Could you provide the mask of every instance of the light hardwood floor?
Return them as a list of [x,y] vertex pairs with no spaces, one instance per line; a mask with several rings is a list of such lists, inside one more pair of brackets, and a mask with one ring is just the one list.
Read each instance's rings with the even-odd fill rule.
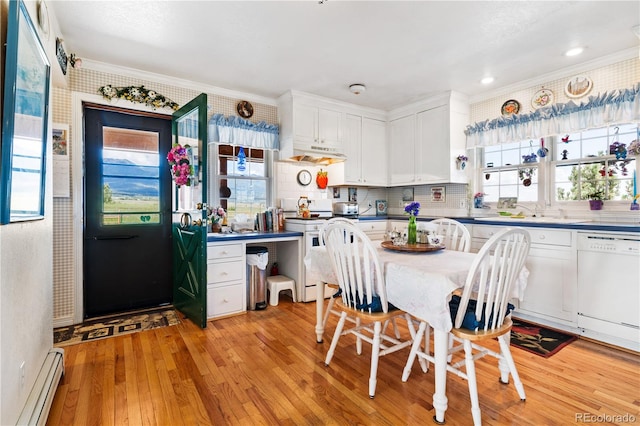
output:
[[[313,303],[294,303],[282,296],[279,306],[210,322],[204,331],[185,319],[179,325],[65,347],[66,372],[58,388],[48,421],[48,425],[272,425],[347,425],[360,424],[383,425],[432,425],[433,370],[423,374],[416,362],[408,382],[401,382],[402,371],[410,348],[380,358],[375,399],[368,398],[368,384],[370,345],[365,345],[361,356],[355,355],[355,340],[352,335],[341,338],[330,367],[323,364],[336,320],[332,318],[328,326],[330,331],[322,344],[314,342],[315,307]],[[513,347],[512,352],[527,393],[527,402],[521,402],[512,384],[501,385],[496,360],[486,358],[477,362],[477,374],[483,425],[564,425],[585,423],[628,424],[613,416],[635,416],[635,423],[640,423],[640,356],[578,339],[548,360]],[[449,375],[447,393],[450,404],[445,418],[448,425],[472,425],[466,380]],[[599,419],[587,416],[610,416]]]

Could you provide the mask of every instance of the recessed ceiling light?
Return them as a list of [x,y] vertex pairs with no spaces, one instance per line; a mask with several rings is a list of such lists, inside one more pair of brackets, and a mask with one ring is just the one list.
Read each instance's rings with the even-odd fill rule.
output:
[[481,80],[482,85],[483,84],[489,84],[493,82],[494,80],[494,78],[492,77],[486,77]]
[[568,57],[575,56],[576,56],[580,54],[584,51],[584,48],[580,47],[575,47],[577,48],[573,48],[565,52],[565,56],[570,56]]

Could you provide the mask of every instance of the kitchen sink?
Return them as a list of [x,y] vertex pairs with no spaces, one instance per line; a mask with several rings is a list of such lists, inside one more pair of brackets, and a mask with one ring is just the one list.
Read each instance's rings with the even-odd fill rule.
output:
[[514,223],[522,222],[537,223],[548,223],[565,224],[580,223],[591,222],[591,220],[585,219],[565,218],[543,217],[531,217],[533,216],[525,217],[499,216],[486,217],[475,218],[476,221],[496,221]]

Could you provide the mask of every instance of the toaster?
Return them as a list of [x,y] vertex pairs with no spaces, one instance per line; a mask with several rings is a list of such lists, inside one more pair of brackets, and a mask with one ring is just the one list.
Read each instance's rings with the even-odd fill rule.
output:
[[359,207],[357,203],[351,202],[335,202],[333,205],[333,214],[339,216],[355,216],[359,214]]

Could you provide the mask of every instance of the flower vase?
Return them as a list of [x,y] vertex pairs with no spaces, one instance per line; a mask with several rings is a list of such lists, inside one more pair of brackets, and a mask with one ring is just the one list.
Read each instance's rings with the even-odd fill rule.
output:
[[211,225],[211,232],[214,233],[220,233],[222,228],[220,223],[218,222],[213,222]]
[[414,216],[410,216],[409,218],[409,222],[407,232],[407,244],[416,244],[417,242],[417,230],[416,217]]

